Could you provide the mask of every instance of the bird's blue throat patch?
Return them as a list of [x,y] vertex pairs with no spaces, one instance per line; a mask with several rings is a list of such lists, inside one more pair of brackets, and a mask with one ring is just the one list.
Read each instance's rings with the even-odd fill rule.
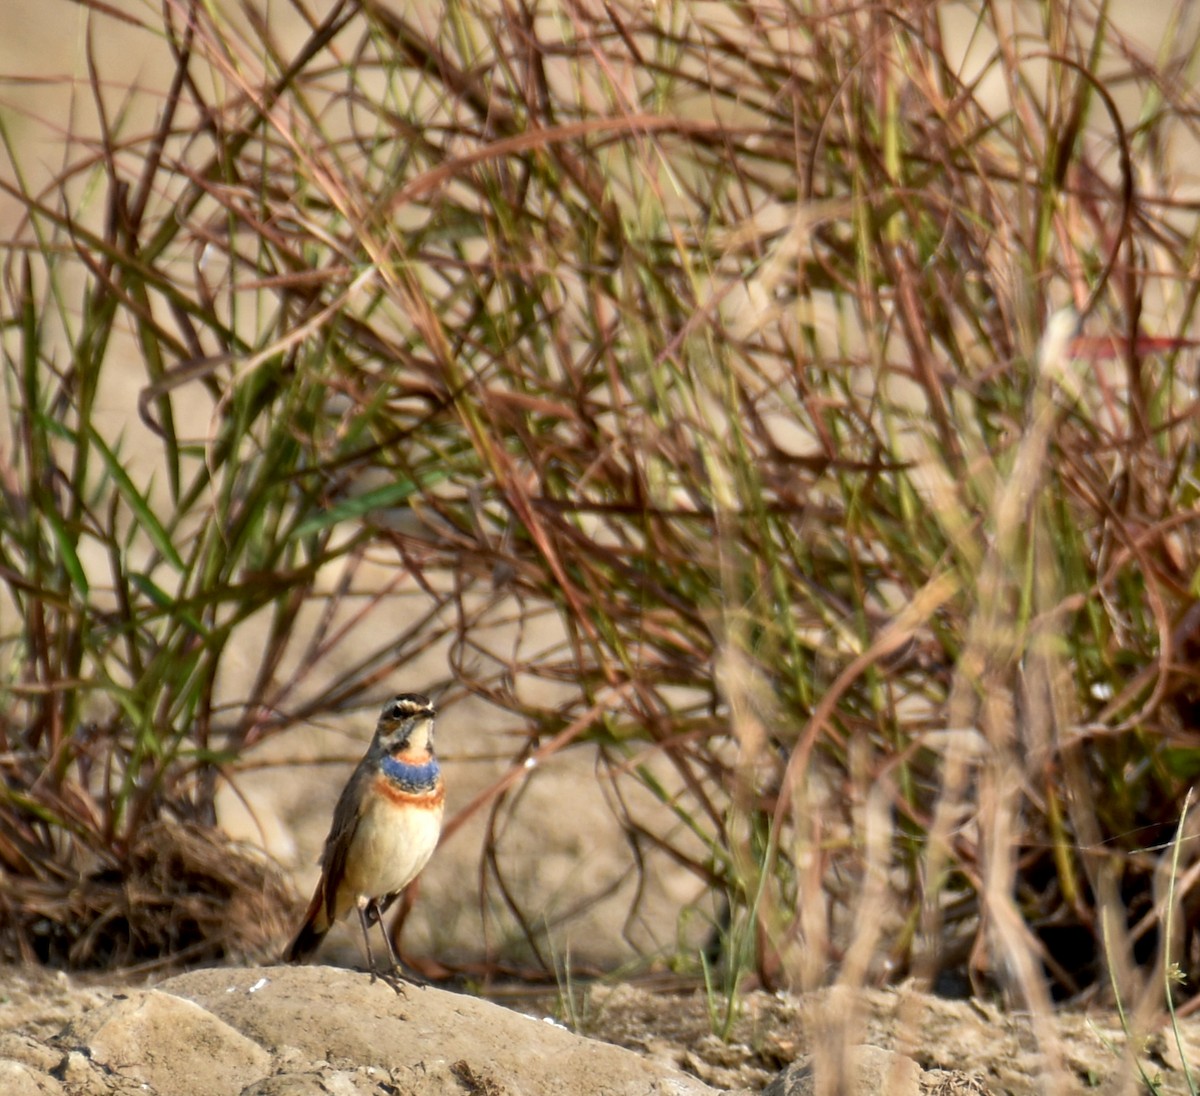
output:
[[386,754],[381,761],[381,771],[404,791],[413,793],[430,790],[435,787],[440,776],[440,767],[436,758],[432,758],[428,761],[419,765],[404,761]]

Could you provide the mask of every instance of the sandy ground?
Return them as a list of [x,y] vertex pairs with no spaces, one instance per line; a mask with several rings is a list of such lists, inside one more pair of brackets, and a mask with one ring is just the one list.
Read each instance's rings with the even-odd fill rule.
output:
[[[407,987],[399,993],[361,973],[328,967],[220,968],[178,976],[152,987],[78,981],[39,969],[0,969],[0,1090],[7,1094],[189,1093],[193,1096],[313,1092],[668,1092],[698,1096],[716,1090],[761,1091],[791,1063],[807,1058],[829,1076],[847,1068],[833,1052],[863,1046],[893,1051],[920,1073],[920,1093],[1051,1093],[1140,1091],[1138,1064],[1165,1094],[1189,1092],[1176,1039],[1162,1026],[1135,1041],[1138,1063],[1124,1057],[1129,1045],[1114,1014],[1104,1009],[1062,1012],[1039,1023],[974,1002],[947,1001],[907,991],[826,991],[798,997],[757,993],[738,995],[728,1029],[722,1030],[725,1002],[677,987],[594,983],[536,996],[521,988],[498,995],[498,1004],[436,988]],[[1200,1026],[1187,1019],[1180,1036],[1195,1064]],[[567,1027],[587,1037],[568,1038]],[[849,1050],[851,1063],[864,1052]]]

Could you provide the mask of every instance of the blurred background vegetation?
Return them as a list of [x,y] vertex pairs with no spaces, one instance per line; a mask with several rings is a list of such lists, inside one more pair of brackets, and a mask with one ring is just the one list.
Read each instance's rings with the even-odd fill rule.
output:
[[[495,870],[522,781],[557,753],[588,750],[637,867],[662,852],[702,883],[707,947],[672,961],[729,988],[749,971],[770,987],[917,977],[944,988],[1005,986],[1031,1002],[1110,983],[1135,992],[1165,956],[1168,897],[1176,908],[1168,958],[1194,974],[1200,957],[1190,844],[1168,871],[1184,790],[1199,767],[1196,396],[1196,13],[1164,4],[1158,52],[1126,36],[1101,4],[834,5],[336,0],[328,5],[89,2],[88,78],[76,84],[51,181],[35,182],[5,113],[0,186],[17,218],[3,245],[3,415],[0,458],[0,951],[77,967],[252,953],[279,935],[287,888],[270,866],[213,835],[215,790],[250,748],[301,723],[377,701],[417,658],[443,644],[448,698],[471,694],[518,717],[508,779],[465,810],[490,812],[479,873],[551,966],[536,920]],[[96,61],[95,43],[115,25],[174,72],[146,115],[146,90]],[[228,938],[232,900],[249,902],[249,938]]]

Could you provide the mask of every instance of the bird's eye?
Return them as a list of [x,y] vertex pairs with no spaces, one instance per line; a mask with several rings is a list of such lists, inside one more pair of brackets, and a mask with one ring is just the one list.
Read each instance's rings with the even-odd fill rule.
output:
[[387,710],[387,716],[393,720],[400,721],[420,715],[432,715],[432,707],[428,701],[418,697],[405,695],[396,698],[392,701]]

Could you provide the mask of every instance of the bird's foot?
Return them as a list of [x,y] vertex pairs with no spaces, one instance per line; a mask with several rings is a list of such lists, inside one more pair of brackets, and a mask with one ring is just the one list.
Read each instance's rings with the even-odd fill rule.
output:
[[407,987],[408,981],[397,967],[390,971],[378,970],[372,967],[370,971],[372,984],[378,980],[389,986],[398,996],[407,996]]

